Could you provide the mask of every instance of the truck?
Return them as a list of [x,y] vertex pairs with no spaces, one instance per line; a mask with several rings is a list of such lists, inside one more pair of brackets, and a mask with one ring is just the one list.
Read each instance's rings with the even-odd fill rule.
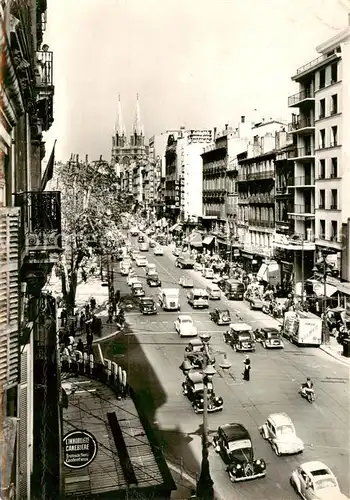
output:
[[168,310],[175,311],[180,311],[179,290],[178,288],[164,288],[160,290],[158,297],[159,302],[159,306],[163,308],[164,311]]
[[285,313],[282,329],[282,335],[298,346],[320,346],[322,342],[322,319],[311,313],[289,311]]
[[194,267],[195,261],[191,256],[189,252],[184,252],[180,253],[176,260],[176,266],[183,269],[193,269]]

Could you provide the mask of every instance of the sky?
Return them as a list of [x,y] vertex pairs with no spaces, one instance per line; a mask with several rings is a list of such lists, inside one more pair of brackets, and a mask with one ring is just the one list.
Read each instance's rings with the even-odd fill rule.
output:
[[317,57],[316,46],[333,36],[348,24],[349,0],[48,0],[48,17],[44,41],[54,53],[54,124],[44,138],[46,142],[46,162],[56,138],[56,159],[66,161],[72,153],[95,160],[101,156],[110,161],[112,138],[116,116],[118,94],[120,94],[127,134],[130,135],[135,114],[136,94],[139,94],[141,117],[147,139],[153,135],[182,126],[189,128],[223,128],[226,123],[235,126],[243,114],[249,119],[256,108],[255,118],[275,118],[289,120],[292,110],[287,107],[288,96],[298,91],[297,85],[291,79],[297,68]]

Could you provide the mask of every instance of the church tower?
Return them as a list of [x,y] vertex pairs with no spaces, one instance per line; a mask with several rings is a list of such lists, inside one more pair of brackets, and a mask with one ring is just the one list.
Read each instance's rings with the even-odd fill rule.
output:
[[145,136],[144,138],[144,131],[143,126],[141,123],[140,111],[139,100],[139,96],[137,93],[136,107],[136,111],[135,118],[133,126],[132,134],[130,138],[130,145],[133,147],[140,148],[144,148],[145,144],[144,143]]
[[113,146],[117,148],[123,148],[127,146],[127,140],[126,131],[123,119],[120,98],[120,94],[118,95],[117,112],[117,116],[114,133],[113,142]]

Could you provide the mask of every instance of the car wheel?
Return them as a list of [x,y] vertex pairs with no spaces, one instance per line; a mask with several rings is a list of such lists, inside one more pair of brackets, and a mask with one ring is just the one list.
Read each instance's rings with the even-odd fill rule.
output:
[[276,455],[276,456],[280,456],[281,454],[279,450],[277,445],[275,443],[272,448],[273,448],[273,450]]
[[266,344],[263,340],[262,344],[263,348],[267,349],[266,348]]
[[232,346],[234,351],[237,352],[237,347],[235,343],[233,346]]
[[290,484],[294,490],[298,493],[298,491],[295,483],[293,479],[292,478],[291,476],[290,479]]
[[229,479],[230,477],[231,482],[236,482],[236,476],[230,471],[228,473],[229,475]]

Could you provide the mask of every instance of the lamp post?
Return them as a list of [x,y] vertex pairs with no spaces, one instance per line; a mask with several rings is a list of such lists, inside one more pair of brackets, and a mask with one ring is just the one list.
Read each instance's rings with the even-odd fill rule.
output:
[[[203,334],[199,336],[203,345],[203,350],[195,356],[201,362],[203,378],[203,421],[202,444],[202,459],[200,475],[197,483],[196,494],[197,500],[214,500],[214,494],[213,481],[210,474],[210,469],[209,465],[208,452],[208,384],[217,372],[212,363],[212,358],[210,354],[209,344],[211,336],[207,334]],[[192,368],[192,364],[186,358],[180,367],[186,376]],[[226,361],[226,354],[224,354],[224,361],[218,365],[224,370],[229,369],[232,365]]]

